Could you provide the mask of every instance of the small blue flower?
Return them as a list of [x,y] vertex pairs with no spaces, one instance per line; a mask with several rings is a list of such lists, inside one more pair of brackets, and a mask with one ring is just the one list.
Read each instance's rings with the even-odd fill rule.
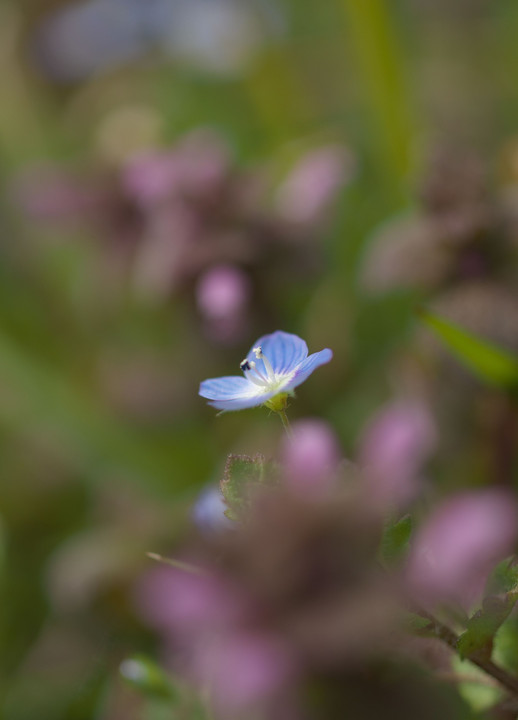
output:
[[308,356],[308,345],[298,336],[280,331],[259,338],[240,366],[245,376],[229,376],[205,380],[200,385],[199,394],[210,401],[211,406],[224,411],[237,410],[259,406],[268,402],[276,396],[290,394],[294,389],[308,378],[317,367],[330,361],[332,357],[332,350],[326,349]]
[[196,502],[192,511],[192,516],[196,525],[201,532],[208,535],[235,528],[237,524],[224,514],[228,509],[220,489],[218,485],[211,485],[203,490],[200,494]]

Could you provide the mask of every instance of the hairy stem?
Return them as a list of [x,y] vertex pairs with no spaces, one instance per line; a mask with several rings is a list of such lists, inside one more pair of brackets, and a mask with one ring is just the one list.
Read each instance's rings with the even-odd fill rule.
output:
[[[518,678],[490,660],[469,658],[471,662],[497,681],[505,689],[516,697],[518,697]],[[440,621],[427,611],[420,608],[417,611],[418,614],[429,621],[436,636],[457,652],[458,642],[458,637],[454,631]]]

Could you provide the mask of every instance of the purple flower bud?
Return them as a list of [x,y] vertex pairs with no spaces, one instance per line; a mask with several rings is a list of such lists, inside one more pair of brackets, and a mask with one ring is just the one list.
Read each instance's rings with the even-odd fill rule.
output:
[[342,147],[324,147],[310,152],[301,159],[279,189],[277,197],[277,207],[282,218],[288,222],[300,225],[312,225],[322,221],[324,215],[328,210],[335,199],[340,189],[348,179],[352,170],[352,160],[348,152]]
[[360,451],[360,460],[365,469],[367,487],[373,502],[383,509],[389,506],[402,507],[416,495],[419,488],[419,476],[423,464],[434,450],[437,440],[436,429],[432,419],[424,406],[409,402],[397,402],[388,406],[377,414],[369,424],[363,436]]
[[445,601],[455,601],[467,608],[479,598],[490,571],[496,563],[512,552],[517,536],[518,510],[515,498],[505,491],[492,489],[483,491],[462,493],[444,502],[417,533],[407,568],[407,579],[411,594],[424,604]]
[[293,426],[293,437],[285,438],[282,449],[282,460],[288,487],[299,493],[306,494],[312,496],[327,492],[334,486],[335,475],[340,459],[340,452],[337,440],[333,432],[324,421],[311,419],[297,422]]

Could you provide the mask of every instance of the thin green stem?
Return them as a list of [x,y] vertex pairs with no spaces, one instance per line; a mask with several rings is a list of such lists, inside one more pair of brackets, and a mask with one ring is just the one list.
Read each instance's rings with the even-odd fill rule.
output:
[[184,571],[191,574],[201,575],[205,575],[207,574],[205,570],[189,563],[187,563],[171,558],[167,558],[156,553],[148,552],[145,554],[151,559],[161,563],[166,564],[173,567]]
[[[469,657],[470,662],[477,666],[488,675],[496,680],[499,684],[516,697],[518,697],[518,678],[491,660],[473,657]],[[421,608],[416,608],[416,613],[429,621],[435,635],[448,645],[453,651],[458,652],[458,644],[459,638],[451,629],[440,621],[433,615],[427,611]]]
[[285,410],[279,410],[278,413],[282,422],[284,428],[288,437],[293,440],[293,431],[292,429]]
[[396,189],[406,195],[406,186],[410,160],[410,151],[412,139],[413,116],[407,83],[405,57],[401,49],[403,45],[394,18],[395,13],[389,0],[336,0],[344,12],[351,39],[356,51],[358,70],[362,75],[362,84],[377,127],[377,137],[380,144],[380,156],[383,160],[388,179]]

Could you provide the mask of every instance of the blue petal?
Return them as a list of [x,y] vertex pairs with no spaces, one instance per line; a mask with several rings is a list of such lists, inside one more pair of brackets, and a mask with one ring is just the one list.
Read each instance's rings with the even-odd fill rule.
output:
[[295,388],[306,380],[318,366],[328,363],[332,359],[333,355],[332,351],[327,348],[308,356],[298,367],[293,378],[288,384],[285,389],[288,390]]
[[[264,354],[270,362],[275,373],[280,374],[287,374],[293,371],[308,355],[308,348],[306,342],[297,336],[293,334],[286,333],[282,331],[277,331],[271,334],[263,336],[257,340],[253,347],[261,346]],[[248,359],[257,361],[252,349],[248,355]]]
[[205,398],[213,400],[224,399],[231,399],[246,396],[250,394],[251,384],[244,376],[227,376],[224,377],[209,379],[202,382],[199,389],[199,395]]
[[276,395],[278,391],[273,392],[267,392],[260,394],[224,399],[217,399],[208,403],[208,404],[217,409],[224,411],[233,411],[250,408],[257,407],[261,405]]
[[268,400],[276,394],[275,392],[261,392],[261,388],[249,382],[246,378],[239,376],[229,376],[219,378],[209,379],[204,381],[200,384],[199,395],[210,400],[209,405],[221,410],[237,410],[259,406]]

